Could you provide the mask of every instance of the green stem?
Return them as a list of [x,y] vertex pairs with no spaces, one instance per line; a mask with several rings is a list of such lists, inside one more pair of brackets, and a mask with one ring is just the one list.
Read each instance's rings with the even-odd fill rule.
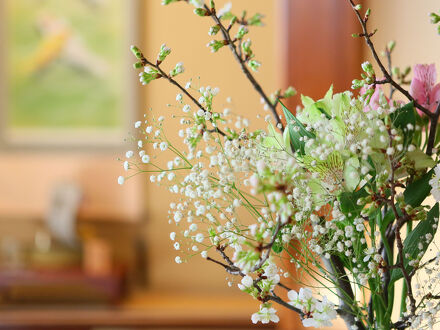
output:
[[[400,308],[400,315],[403,316],[407,309],[406,302],[406,298],[408,293],[408,289],[406,281],[403,281],[402,292]],[[412,230],[412,223],[411,221],[407,223],[407,237],[409,234]]]

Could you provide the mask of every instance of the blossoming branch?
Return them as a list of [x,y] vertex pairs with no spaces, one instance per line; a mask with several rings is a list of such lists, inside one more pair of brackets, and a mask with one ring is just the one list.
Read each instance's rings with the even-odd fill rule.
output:
[[[293,87],[267,94],[254,76],[261,65],[252,49],[252,41],[245,38],[253,27],[262,25],[263,15],[234,14],[230,3],[218,10],[213,0],[207,5],[203,0],[163,0],[164,5],[183,1],[193,6],[196,16],[213,20],[207,35],[214,37],[207,45],[214,53],[228,48],[245,76],[260,96],[266,115],[267,128],[256,130],[249,129],[249,120],[218,106],[219,88],[201,85],[199,81],[179,82],[179,75],[184,72],[184,65],[180,62],[165,69],[171,49],[163,43],[155,60],[148,60],[136,46],[130,48],[138,61],[133,66],[140,70],[140,82],[144,85],[158,79],[165,79],[177,89],[175,112],[171,117],[180,121],[181,144],[171,143],[164,115],[157,118],[147,114],[133,125],[137,132],[133,138],[136,150],[128,150],[122,163],[127,175],[117,178],[120,185],[133,175],[148,173],[150,181],[168,189],[175,197],[168,210],[168,221],[177,227],[169,235],[175,250],[177,263],[189,262],[192,257],[200,256],[236,278],[227,282],[261,302],[260,309],[251,316],[252,323],[279,322],[276,305],[297,313],[306,327],[324,327],[340,316],[349,329],[410,329],[432,328],[438,319],[440,292],[440,255],[435,240],[438,225],[440,192],[440,172],[438,152],[440,141],[437,125],[440,115],[440,90],[434,65],[416,65],[410,80],[410,69],[393,68],[391,59],[397,45],[390,41],[381,58],[372,42],[375,32],[370,32],[368,22],[371,12],[352,0],[347,1],[360,23],[361,31],[352,35],[364,39],[376,63],[363,62],[361,78],[353,80],[352,91],[334,94],[331,87],[324,97],[316,101],[302,94],[302,106],[295,113],[283,106],[283,100],[296,94]],[[295,291],[289,284],[293,280],[304,286]],[[440,23],[438,14],[431,13],[432,24]],[[401,312],[392,314],[397,304]],[[307,275],[308,281],[304,283],[302,275]],[[431,194],[436,203],[428,201]]]

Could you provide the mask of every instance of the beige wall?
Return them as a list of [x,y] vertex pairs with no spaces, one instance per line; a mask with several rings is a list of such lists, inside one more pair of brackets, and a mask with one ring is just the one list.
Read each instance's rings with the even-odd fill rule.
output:
[[132,220],[138,217],[141,211],[140,206],[140,185],[133,184],[129,186],[120,187],[117,183],[116,179],[122,172],[121,164],[115,159],[123,152],[117,150],[106,152],[74,152],[34,151],[26,151],[0,152],[0,221],[4,218],[16,218],[25,219],[42,218],[47,213],[52,190],[57,183],[72,182],[80,185],[83,192],[83,200],[80,212],[82,217],[89,218],[97,217],[101,219],[110,218],[117,220]]
[[[395,40],[397,43],[393,56],[393,60],[394,64],[402,67],[408,65],[412,66],[418,63],[435,63],[440,74],[440,37],[437,33],[437,29],[430,21],[428,14],[433,11],[438,12],[440,9],[440,4],[438,0],[373,0],[369,0],[368,5],[372,10],[371,18],[369,23],[370,31],[378,27],[378,31],[373,38],[377,50],[383,50],[388,41]],[[366,57],[371,58],[368,49],[364,48],[364,53]]]

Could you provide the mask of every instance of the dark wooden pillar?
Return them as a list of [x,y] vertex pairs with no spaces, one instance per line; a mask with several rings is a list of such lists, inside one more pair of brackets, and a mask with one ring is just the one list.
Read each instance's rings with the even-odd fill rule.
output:
[[[281,0],[280,10],[281,38],[280,53],[282,78],[281,82],[283,86],[291,85],[298,89],[299,94],[304,94],[316,99],[321,99],[332,83],[336,92],[350,89],[351,81],[360,75],[361,54],[363,42],[357,38],[353,38],[351,34],[359,32],[360,27],[347,0]],[[289,100],[288,105],[292,109],[301,102],[299,96]]]
[[[279,20],[281,35],[279,40],[280,78],[280,86],[293,85],[298,91],[298,96],[290,99],[286,102],[289,109],[295,110],[296,106],[301,104],[300,93],[309,96],[316,100],[322,98],[333,83],[335,93],[350,89],[352,80],[360,76],[361,69],[363,40],[350,36],[361,31],[358,23],[347,0],[280,0]],[[277,328],[281,330],[294,330],[305,329],[296,314],[280,308],[281,321]],[[344,329],[344,322],[334,322],[333,329]]]

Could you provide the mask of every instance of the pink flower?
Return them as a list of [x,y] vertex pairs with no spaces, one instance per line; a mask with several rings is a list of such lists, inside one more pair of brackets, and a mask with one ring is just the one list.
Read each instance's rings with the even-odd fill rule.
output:
[[[435,84],[437,79],[437,75],[435,65],[433,64],[428,65],[424,64],[416,64],[413,69],[414,73],[413,78],[411,82],[409,94],[419,103],[424,107],[428,109],[433,113],[436,109],[440,100],[440,84]],[[422,115],[424,114],[418,109],[419,114]]]
[[[364,107],[364,112],[367,112],[371,110],[376,110],[381,106],[379,101],[382,93],[383,94],[384,94],[382,89],[380,85],[376,85],[375,90],[371,97],[368,105]],[[360,91],[360,95],[362,95],[366,93],[366,88],[362,87]],[[385,98],[389,104],[391,102],[385,96]]]

